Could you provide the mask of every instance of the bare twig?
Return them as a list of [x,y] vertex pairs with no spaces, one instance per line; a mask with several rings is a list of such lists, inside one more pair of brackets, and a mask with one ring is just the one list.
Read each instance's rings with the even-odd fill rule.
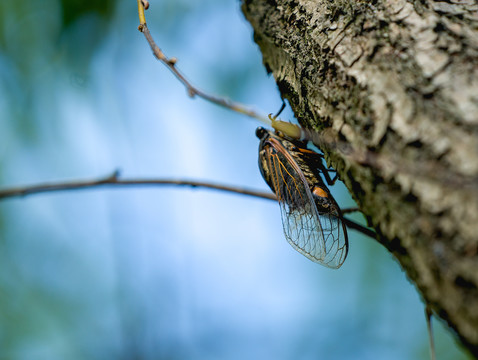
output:
[[169,185],[195,187],[200,187],[246,195],[273,200],[277,200],[274,194],[232,186],[216,184],[205,182],[189,180],[173,179],[119,179],[119,171],[115,171],[112,175],[99,179],[80,180],[74,181],[45,183],[21,187],[17,187],[0,190],[0,200],[8,198],[25,196],[40,193],[101,187],[146,186],[162,186]]
[[342,212],[343,214],[355,212],[360,212],[360,209],[357,207],[352,207],[350,208],[342,209]]
[[[346,226],[350,229],[356,230],[357,231],[373,239],[377,239],[377,234],[372,230],[355,222],[355,221],[349,219],[345,217],[342,218],[342,219]],[[343,209],[344,212],[348,209]]]
[[[26,186],[9,188],[0,190],[0,200],[48,192],[52,192],[102,187],[116,187],[139,186],[167,186],[169,185],[205,188],[245,195],[271,200],[277,200],[276,196],[272,193],[249,189],[227,185],[216,184],[207,182],[179,179],[119,179],[119,171],[115,171],[110,175],[104,178],[59,182],[51,182]],[[357,231],[369,237],[376,238],[375,232],[349,219],[343,218],[344,222],[348,227]]]
[[430,359],[432,360],[436,360],[435,346],[434,341],[433,330],[431,320],[432,322],[432,312],[431,308],[427,305],[425,307],[425,313],[427,325],[428,334],[429,338],[430,354]]
[[192,85],[178,69],[176,66],[177,58],[168,58],[156,44],[147,26],[145,16],[144,10],[149,7],[149,2],[142,0],[137,0],[138,4],[138,11],[140,24],[137,29],[142,32],[148,42],[155,57],[166,66],[186,88],[190,97],[198,96],[214,104],[227,108],[236,112],[241,113],[258,120],[269,126],[271,123],[268,117],[260,114],[243,104],[231,100],[223,97],[214,96],[206,93],[198,89]]

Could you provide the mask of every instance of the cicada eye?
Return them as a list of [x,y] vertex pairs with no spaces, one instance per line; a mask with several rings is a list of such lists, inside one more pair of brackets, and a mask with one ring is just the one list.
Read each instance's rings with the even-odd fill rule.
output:
[[256,136],[260,139],[261,139],[267,134],[267,130],[262,127],[258,127],[256,130]]

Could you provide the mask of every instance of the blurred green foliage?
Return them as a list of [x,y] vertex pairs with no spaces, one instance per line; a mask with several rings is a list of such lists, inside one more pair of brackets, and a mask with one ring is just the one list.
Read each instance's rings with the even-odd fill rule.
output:
[[[51,79],[57,77],[66,70],[73,74],[77,74],[80,79],[87,73],[91,58],[108,33],[108,27],[115,10],[115,2],[110,0],[100,1],[60,0],[27,0],[23,1],[0,1],[0,90],[3,96],[9,98],[5,102],[6,112],[16,119],[14,125],[17,132],[33,141],[37,127],[35,122],[36,112],[44,110],[38,102],[40,94],[54,94],[54,84]],[[54,100],[40,99],[41,102]]]
[[116,2],[112,0],[97,0],[93,1],[75,0],[61,0],[62,14],[62,23],[64,28],[75,22],[75,21],[88,14],[94,13],[99,15],[107,20],[112,16],[114,10],[114,6]]
[[[0,48],[4,54],[8,54],[15,66],[25,75],[32,75],[27,71],[37,66],[37,61],[54,60],[60,48],[69,44],[71,49],[77,49],[76,55],[84,51],[90,57],[96,46],[106,34],[106,29],[115,9],[115,2],[111,0],[99,1],[64,0],[46,0],[40,1],[27,0],[23,1],[6,1],[0,2]],[[75,41],[79,35],[81,33],[81,41]]]

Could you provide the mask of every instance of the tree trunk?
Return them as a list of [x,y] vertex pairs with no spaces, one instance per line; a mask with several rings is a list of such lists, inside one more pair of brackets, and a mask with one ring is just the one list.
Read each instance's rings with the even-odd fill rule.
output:
[[243,0],[242,9],[255,31],[255,40],[262,50],[265,67],[274,75],[283,97],[288,99],[301,125],[310,129],[323,139],[321,144],[329,163],[335,168],[368,220],[378,233],[378,239],[397,259],[434,313],[446,321],[456,332],[460,340],[474,355],[478,356],[478,46],[478,7],[473,0],[451,0],[444,2],[425,0],[379,0],[373,1],[317,0]]

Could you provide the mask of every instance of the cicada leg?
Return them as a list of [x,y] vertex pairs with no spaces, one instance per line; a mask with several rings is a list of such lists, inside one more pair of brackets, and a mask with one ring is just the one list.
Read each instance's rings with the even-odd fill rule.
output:
[[274,120],[277,119],[277,118],[282,112],[285,108],[286,106],[286,104],[283,98],[282,100],[282,104],[279,110],[273,117]]

